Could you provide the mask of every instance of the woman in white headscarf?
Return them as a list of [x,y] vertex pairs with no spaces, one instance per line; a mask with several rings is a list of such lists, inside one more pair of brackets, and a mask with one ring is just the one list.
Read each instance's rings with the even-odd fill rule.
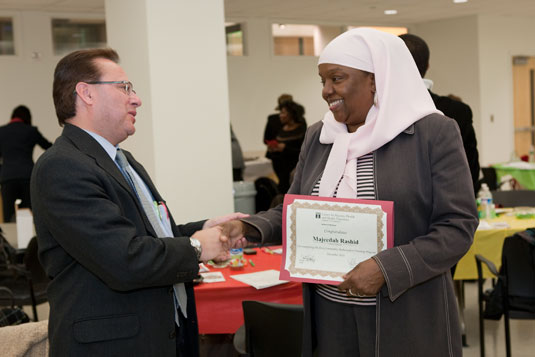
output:
[[[303,356],[336,356],[462,356],[460,326],[450,269],[469,249],[478,222],[470,175],[458,129],[455,123],[438,112],[422,81],[413,59],[402,40],[392,35],[370,29],[353,29],[339,36],[326,47],[319,58],[319,73],[323,85],[322,96],[330,108],[322,121],[313,125],[307,131],[292,185],[287,193],[320,196],[385,200],[394,202],[394,247],[383,251],[356,266],[339,286],[304,284],[305,317],[303,343]],[[263,243],[280,241],[282,220],[282,206],[233,223],[232,228],[242,230],[250,240],[259,240]]]

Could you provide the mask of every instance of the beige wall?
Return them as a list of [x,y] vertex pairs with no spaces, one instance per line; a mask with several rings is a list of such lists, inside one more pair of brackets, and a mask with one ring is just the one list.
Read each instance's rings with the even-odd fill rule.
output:
[[302,104],[306,109],[305,117],[309,125],[322,119],[327,110],[327,106],[321,97],[321,85],[317,70],[317,57],[311,56],[276,56],[272,55],[271,25],[272,21],[265,19],[233,19],[232,23],[246,21],[246,32],[247,56],[241,57],[228,57],[228,69],[230,104],[230,117],[236,135],[244,151],[251,151],[266,150],[262,142],[264,129],[268,115],[275,112],[278,96],[283,93],[288,93],[294,95],[294,100]]
[[[410,31],[423,37],[429,43],[431,50],[431,66],[427,77],[435,81],[434,90],[440,94],[455,93],[472,107],[482,165],[508,159],[513,149],[513,114],[511,58],[515,55],[535,55],[535,41],[531,39],[535,24],[532,19],[497,16],[469,16],[447,20],[421,23],[409,25]],[[247,57],[227,57],[230,120],[244,151],[263,150],[262,137],[267,114],[273,113],[278,95],[284,92],[293,93],[295,100],[305,105],[308,124],[321,120],[327,108],[320,96],[321,86],[317,72],[317,57],[277,57],[272,55],[271,25],[276,19],[251,18],[247,19],[226,19],[235,22],[245,22],[247,50]],[[60,133],[55,117],[51,97],[51,81],[53,68],[59,58],[52,55],[50,32],[50,19],[57,14],[33,12],[0,12],[0,16],[14,16],[19,53],[13,58],[0,55],[0,122],[6,122],[13,107],[23,102],[31,108],[35,123],[51,141]],[[217,94],[207,97],[200,90],[192,94],[203,98],[202,106],[207,106]],[[136,81],[149,82],[149,73],[144,80],[141,73],[128,72]],[[31,55],[34,51],[42,53],[40,59],[32,59]],[[166,135],[166,129],[161,127],[155,135]],[[64,16],[81,17],[85,14],[60,14]],[[172,65],[172,61],[160,61],[162,66]],[[145,102],[145,110],[155,103]],[[144,39],[136,35],[135,41]],[[156,172],[158,181],[160,173]]]
[[[51,18],[103,18],[103,16],[80,14],[35,12],[23,11],[16,12],[0,11],[0,16],[6,16],[13,17],[14,22],[16,49],[16,56],[0,56],[0,124],[7,123],[14,107],[20,104],[28,106],[32,113],[33,125],[37,126],[46,138],[52,141],[62,132],[58,124],[54,109],[52,98],[52,81],[54,68],[61,57],[53,55],[51,32]],[[33,157],[37,158],[43,152],[38,146]],[[37,53],[39,58],[32,58],[33,53]]]
[[[496,16],[479,16],[478,29],[479,36],[481,107],[481,135],[483,139],[483,150],[488,161],[507,161],[514,149],[514,113],[512,67],[512,58],[516,55],[522,55],[535,56],[535,42],[532,37],[535,32],[535,21],[531,18]],[[493,116],[495,121],[490,121]]]

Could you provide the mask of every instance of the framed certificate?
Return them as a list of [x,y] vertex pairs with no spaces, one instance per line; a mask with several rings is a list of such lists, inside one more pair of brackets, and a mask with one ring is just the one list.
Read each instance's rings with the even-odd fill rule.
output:
[[385,201],[349,199],[294,195],[286,195],[284,200],[283,217],[283,255],[280,278],[284,280],[288,280],[328,284],[337,284],[343,281],[342,276],[351,270],[359,263],[370,258],[382,250],[393,247],[393,201]]

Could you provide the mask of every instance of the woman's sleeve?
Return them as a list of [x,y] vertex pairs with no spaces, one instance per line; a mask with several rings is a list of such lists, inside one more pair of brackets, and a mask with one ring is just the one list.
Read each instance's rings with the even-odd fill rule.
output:
[[478,223],[477,212],[471,182],[470,174],[458,129],[453,120],[432,121],[429,131],[436,131],[429,138],[427,143],[429,155],[432,194],[429,198],[430,202],[431,212],[421,212],[422,218],[430,221],[426,234],[412,238],[408,243],[385,250],[373,257],[382,270],[386,282],[383,292],[393,301],[413,286],[420,284],[450,270],[466,252],[472,244],[473,236]]
[[37,138],[36,143],[44,150],[46,150],[52,146],[52,143],[47,140],[36,128]]

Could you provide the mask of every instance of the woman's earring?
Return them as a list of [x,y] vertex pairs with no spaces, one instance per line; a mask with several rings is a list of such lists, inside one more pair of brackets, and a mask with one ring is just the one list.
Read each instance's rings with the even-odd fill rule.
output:
[[374,94],[373,102],[374,106],[378,107],[378,98],[377,91],[375,91]]

